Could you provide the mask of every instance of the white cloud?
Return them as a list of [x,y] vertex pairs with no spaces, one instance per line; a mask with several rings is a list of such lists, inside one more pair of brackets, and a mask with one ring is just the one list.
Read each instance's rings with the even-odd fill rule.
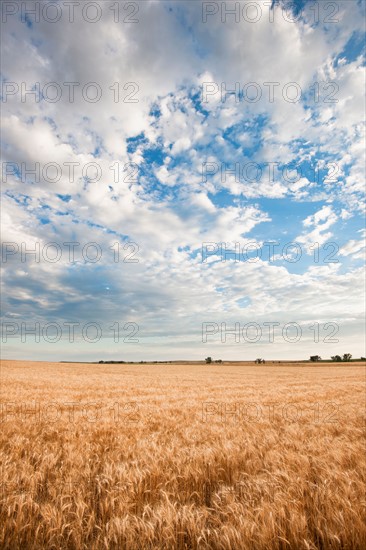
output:
[[314,214],[307,217],[303,222],[303,226],[306,228],[313,227],[312,231],[298,235],[295,240],[306,245],[308,253],[312,254],[311,250],[314,244],[321,245],[328,241],[332,237],[333,233],[326,230],[335,224],[338,218],[331,207],[327,206],[323,206],[321,210],[318,211]]

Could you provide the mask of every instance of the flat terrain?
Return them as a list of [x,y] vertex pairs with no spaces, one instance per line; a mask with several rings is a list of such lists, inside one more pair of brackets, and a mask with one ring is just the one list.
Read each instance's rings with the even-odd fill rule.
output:
[[1,367],[1,400],[0,471],[3,482],[0,497],[0,547],[4,549],[124,549],[128,550],[177,549],[360,549],[366,547],[365,504],[366,453],[365,442],[365,365],[360,363],[342,365],[328,364],[218,365],[80,364],[11,361],[4,360]]

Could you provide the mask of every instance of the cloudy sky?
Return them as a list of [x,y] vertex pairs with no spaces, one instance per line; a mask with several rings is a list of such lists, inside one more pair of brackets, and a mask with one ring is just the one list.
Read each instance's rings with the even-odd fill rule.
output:
[[273,3],[267,1],[226,3],[193,1],[71,2],[39,2],[2,1],[2,343],[3,357],[52,360],[147,360],[220,358],[225,359],[301,359],[317,353],[324,357],[349,352],[355,357],[363,356],[364,256],[364,1]]

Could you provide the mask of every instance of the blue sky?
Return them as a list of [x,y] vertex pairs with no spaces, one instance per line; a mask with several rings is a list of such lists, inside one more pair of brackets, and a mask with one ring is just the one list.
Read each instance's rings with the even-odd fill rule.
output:
[[[64,2],[27,2],[40,10],[38,19],[14,3],[3,4],[2,55],[2,348],[4,357],[44,360],[137,360],[202,359],[208,355],[225,359],[301,359],[317,353],[325,357],[350,352],[356,357],[365,355],[364,326],[365,175],[364,170],[364,3],[357,1],[321,2],[267,3],[201,2],[149,0],[129,3],[101,2],[86,10],[84,1],[74,8],[73,21]],[[248,323],[260,328],[262,336],[255,342],[245,337]],[[298,341],[285,336],[287,325],[302,328]],[[269,341],[267,323],[277,323],[274,341]],[[224,332],[239,325],[238,341]],[[206,343],[202,339],[208,323],[213,323]],[[269,242],[275,242],[274,257],[269,257]],[[336,342],[326,337],[337,326]],[[319,327],[319,338],[314,337],[314,326]]]

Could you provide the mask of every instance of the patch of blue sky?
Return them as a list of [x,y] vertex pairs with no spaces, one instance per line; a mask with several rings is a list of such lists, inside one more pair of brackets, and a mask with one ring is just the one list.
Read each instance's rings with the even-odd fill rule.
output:
[[105,151],[104,143],[102,137],[92,130],[86,129],[85,132],[87,136],[91,138],[91,148],[90,153],[93,157],[97,158],[100,157],[101,153]]
[[[338,4],[334,2],[327,2],[321,0],[317,2],[313,0],[272,0],[271,10],[277,5],[281,6],[289,12],[292,12],[293,16],[301,20],[306,18],[309,23],[315,26],[321,23],[325,26],[328,24],[331,25],[336,21],[336,15],[338,12]],[[318,16],[318,11],[322,10],[322,17]],[[311,14],[309,20],[309,13]]]
[[243,297],[237,300],[236,301],[236,302],[240,308],[244,309],[251,305],[251,299],[248,297]]
[[285,198],[272,198],[262,197],[255,200],[257,207],[263,212],[268,212],[271,218],[271,222],[264,222],[255,226],[253,230],[248,233],[248,237],[255,236],[260,239],[272,235],[275,241],[281,235],[286,235],[298,231],[300,222],[306,217],[314,213],[319,207],[313,203],[301,203],[293,202]]
[[63,202],[67,203],[71,201],[72,196],[68,194],[56,194],[57,197]]
[[[4,85],[7,83],[13,83],[13,80],[9,78],[2,72],[0,72],[0,80],[1,88],[0,99],[3,103],[4,102],[8,101],[8,97],[12,97],[10,96],[13,95],[14,91],[12,86],[8,88],[8,87]],[[3,95],[5,91],[9,95]]]
[[[11,176],[16,178],[15,179],[19,181],[22,180],[22,174],[21,165],[18,163],[10,161],[7,161],[6,165],[6,167],[4,162],[3,167],[3,183],[6,183],[7,179]],[[5,152],[6,148],[7,147],[3,147],[3,152]],[[5,173],[7,172],[6,179],[5,177]]]
[[335,61],[337,65],[340,59],[346,59],[348,64],[357,59],[361,55],[365,56],[365,38],[363,33],[359,32],[354,32],[346,44],[343,50],[337,56]]
[[145,146],[148,144],[148,140],[143,132],[136,136],[130,137],[126,139],[127,147],[127,152],[130,154],[134,153],[141,145]]
[[[254,261],[258,255],[263,261],[270,261],[278,265],[285,265],[290,272],[303,272],[313,263],[312,256],[306,253],[304,244],[300,243],[301,253],[299,260],[295,262],[291,262],[291,246],[289,247],[287,256],[286,245],[295,242],[300,233],[306,233],[314,230],[313,226],[303,227],[302,220],[320,210],[322,205],[314,205],[314,203],[308,203],[296,204],[284,199],[262,199],[257,202],[261,209],[270,213],[272,221],[258,224],[249,232],[244,235],[242,241],[238,241],[237,249],[224,245],[223,251],[219,243],[214,253],[210,252],[209,256],[215,256],[219,260],[223,253],[228,260],[239,261]],[[319,262],[323,265],[330,264],[336,250],[336,258],[339,249],[347,243],[354,235],[357,228],[362,227],[361,220],[343,220],[339,218],[332,226],[324,231],[333,233],[326,243],[319,245]],[[253,242],[268,243],[276,243],[270,254],[270,246],[266,244],[261,246],[261,252],[257,254],[255,245],[252,250],[246,248],[245,243],[252,240]],[[274,261],[273,254],[279,255],[279,259]],[[328,244],[334,242],[334,247]],[[343,263],[343,258],[338,259]],[[313,247],[317,247],[316,242]]]
[[[75,289],[79,289],[82,295],[80,301],[84,300],[86,293],[90,298],[92,300],[101,294],[106,294],[106,287],[109,287],[109,291],[113,294],[114,285],[111,281],[111,276],[110,265],[106,266],[99,263],[95,263],[86,261],[80,264],[80,262],[68,265],[65,270],[63,276],[63,283]],[[64,305],[59,304],[60,312],[65,310]],[[76,306],[74,300],[69,306],[71,309]],[[97,304],[99,309],[101,304]]]
[[199,89],[195,88],[191,88],[191,89],[188,95],[189,98],[196,111],[202,114],[206,119],[209,115],[209,111],[207,111],[204,107],[205,103],[202,103],[202,90],[200,87]]
[[27,28],[32,29],[34,25],[34,20],[32,21],[30,14],[28,14],[25,10],[20,16],[20,18],[21,22],[27,26]]
[[[199,257],[200,261],[202,258],[202,247],[192,250],[190,250],[190,247],[184,247],[185,250],[186,248],[189,249],[184,251],[189,253],[188,254],[189,259],[193,260]],[[182,248],[183,247],[179,247],[180,252]]]
[[[141,191],[138,193],[141,199],[145,196],[150,200],[156,201],[163,200],[173,200],[177,198],[178,189],[175,189],[160,182],[155,173],[156,170],[163,165],[166,153],[160,143],[158,146],[146,148],[143,152],[143,161],[139,166],[139,182],[142,187]],[[170,170],[174,166],[176,161],[173,161],[169,168]]]
[[[85,225],[90,228],[99,230],[109,235],[114,235],[119,243],[126,243],[131,242],[131,237],[126,233],[119,231],[113,230],[103,225],[92,222],[88,220],[81,220],[74,217],[71,220],[72,223],[79,225]],[[72,216],[71,212],[64,212],[54,209],[47,205],[43,205],[38,216],[36,211],[37,218],[41,225],[51,224],[53,228],[57,231],[57,225],[54,224],[50,216]],[[41,210],[46,210],[50,213],[47,218]],[[75,235],[75,239],[77,240],[77,235]]]
[[59,216],[70,216],[70,213],[68,212],[57,210],[55,210],[54,215]]
[[55,120],[52,118],[48,116],[44,116],[43,119],[45,121],[51,126],[54,131],[58,130],[57,129],[57,126]]
[[120,240],[125,241],[129,241],[129,237],[128,235],[111,229],[106,227],[103,225],[87,220],[80,220],[80,223],[86,225],[91,228],[101,230],[106,233],[109,234],[117,236]]
[[[348,240],[348,232],[354,240],[365,228],[365,218],[362,212],[360,212],[347,219],[343,219],[339,220],[341,233],[342,237]],[[340,208],[344,206],[341,202],[339,205]]]
[[268,240],[263,243],[255,245],[255,243],[248,245],[244,245],[244,243],[238,243],[236,247],[231,250],[229,246],[221,248],[220,245],[215,252],[209,254],[210,261],[207,265],[210,270],[216,264],[224,261],[229,265],[237,265],[240,263],[245,263],[256,264],[260,262],[267,262],[268,266],[279,267],[284,267],[289,273],[294,274],[303,275],[310,267],[314,266],[323,267],[330,266],[335,263],[343,266],[343,257],[339,256],[339,251],[337,247],[332,245],[326,247],[314,245],[311,254],[307,254],[303,243],[295,243],[288,242],[274,243],[271,247]]
[[224,293],[226,289],[226,287],[215,287],[215,291],[219,293]]
[[[241,150],[246,155],[254,155],[259,151],[263,141],[262,132],[265,125],[265,117],[259,116],[249,122],[250,121],[241,121],[239,123],[229,127],[222,132],[222,137],[237,151]],[[241,139],[243,134],[250,136],[250,142],[243,145]]]
[[290,2],[286,2],[286,7],[287,5],[289,9],[292,9],[294,14],[296,15],[300,13],[303,10],[307,3],[309,3],[309,0],[293,0]]
[[152,170],[146,171],[142,170],[142,175],[140,179],[141,189],[137,194],[141,200],[146,200],[156,204],[162,203],[163,204],[172,203],[177,200],[180,192],[179,187],[170,187],[160,182]]
[[153,103],[149,112],[149,116],[157,120],[161,117],[161,110],[158,102],[154,102],[156,103]]
[[329,79],[323,81],[317,80],[314,75],[313,82],[306,88],[299,88],[299,96],[302,104],[307,111],[307,112],[311,114],[310,119],[316,123],[318,122],[318,118],[322,115],[322,109],[339,102],[338,97],[339,88],[338,83]]
[[[224,144],[215,140],[208,145],[205,143],[201,147],[200,144],[195,145],[196,150],[202,155],[202,160],[204,161],[213,154],[215,154],[219,163],[229,162],[241,162],[247,157],[251,157],[251,161],[258,162],[261,148],[263,144],[263,128],[267,125],[268,118],[263,115],[258,115],[249,120],[244,117],[241,121],[227,128],[221,132],[221,136],[224,140]],[[233,158],[239,152],[240,156]],[[227,158],[229,154],[231,158]],[[227,146],[231,147],[228,150]]]
[[142,172],[139,181],[139,185],[135,188],[136,197],[141,201],[147,202],[151,201],[152,205],[160,201],[164,202],[163,199],[164,197],[168,198],[169,189],[158,181],[154,173],[152,172]]
[[146,148],[143,153],[144,159],[144,164],[151,166],[156,167],[160,166],[164,164],[164,160],[166,156],[166,153],[161,143],[154,147]]
[[[278,178],[284,185],[290,185],[295,183],[304,177],[308,179],[310,183],[314,183],[317,185],[307,190],[312,194],[318,193],[320,188],[323,188],[329,184],[335,184],[339,181],[340,175],[340,170],[338,166],[339,157],[339,153],[335,153],[325,150],[320,150],[317,145],[311,142],[305,142],[300,144],[298,143],[289,145],[293,148],[294,159],[290,162],[286,163],[278,163],[273,166],[274,174],[278,174]],[[351,160],[349,165],[346,164],[342,167],[346,176],[348,173],[352,162]]]
[[31,37],[30,38],[30,42],[34,47],[38,49],[43,45],[43,41],[39,38],[33,36]]
[[24,311],[23,308],[28,305],[32,305],[36,307],[38,306],[41,307],[38,303],[38,300],[34,300],[29,298],[23,298],[19,299],[12,296],[9,296],[7,299],[9,305],[14,307],[14,308],[18,306],[21,308],[22,312]]
[[364,278],[365,251],[363,251],[363,259],[355,259],[351,256],[342,256],[338,255],[339,260],[339,264],[338,275],[347,275],[350,271],[358,268],[362,268],[362,275],[360,272],[360,277]]
[[199,58],[205,58],[210,52],[208,48],[205,45],[204,41],[200,41],[197,37],[197,33],[194,27],[189,22],[185,8],[185,2],[177,2],[173,1],[173,3],[169,5],[168,10],[170,13],[174,13],[176,20],[180,25],[184,33],[187,37],[187,44],[189,44],[192,52],[191,55],[194,55]]
[[49,205],[44,203],[42,199],[40,199],[40,208],[44,210],[47,210],[51,212],[52,210],[52,209]]
[[94,158],[96,158],[100,157],[102,151],[102,147],[99,145],[97,146],[96,146],[94,150],[91,154]]
[[72,133],[69,133],[68,132],[66,142],[67,140],[67,145],[71,147],[74,154],[78,152],[78,144],[76,138]]
[[18,204],[23,206],[27,206],[32,202],[32,198],[28,195],[22,194],[15,194],[10,191],[6,191],[4,194],[15,201]]
[[233,195],[228,191],[224,189],[220,189],[215,193],[208,192],[207,195],[208,197],[214,205],[219,207],[224,208],[232,206],[236,206],[237,204],[238,197]]

